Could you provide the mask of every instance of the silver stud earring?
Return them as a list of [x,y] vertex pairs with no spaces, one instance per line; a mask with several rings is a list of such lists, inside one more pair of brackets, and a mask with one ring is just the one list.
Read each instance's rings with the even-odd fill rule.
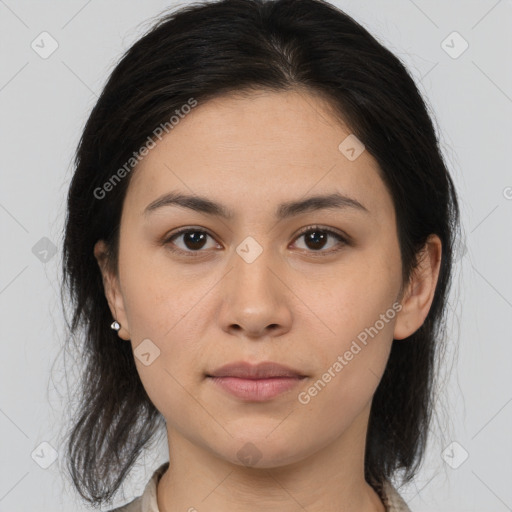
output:
[[121,327],[119,323],[117,321],[113,321],[115,322],[112,322],[111,327],[113,330],[118,331],[119,331]]

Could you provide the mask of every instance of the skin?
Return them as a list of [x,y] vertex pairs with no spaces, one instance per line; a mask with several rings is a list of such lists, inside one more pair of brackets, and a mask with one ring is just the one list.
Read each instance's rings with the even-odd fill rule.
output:
[[[245,96],[228,95],[196,106],[141,162],[132,177],[123,206],[117,274],[108,269],[103,240],[97,243],[94,251],[104,277],[105,292],[114,318],[122,325],[118,335],[135,349],[147,337],[161,352],[148,367],[136,357],[137,370],[151,400],[166,419],[170,466],[157,485],[160,512],[241,510],[246,511],[385,511],[381,500],[364,478],[365,439],[372,399],[386,365],[393,339],[405,339],[422,325],[431,305],[439,272],[441,241],[432,235],[424,249],[419,267],[400,295],[402,283],[400,255],[392,199],[378,173],[377,163],[367,150],[351,162],[337,147],[352,132],[330,113],[330,106],[318,96],[302,91],[273,92],[261,91]],[[291,366],[307,376],[297,387],[266,402],[247,402],[227,394],[204,375],[226,363],[242,360],[253,362],[272,361]],[[298,401],[298,392],[307,390],[348,350],[358,334],[373,325],[395,303],[402,308],[306,405]],[[317,210],[276,222],[274,211],[280,203],[337,191],[361,202],[369,212],[351,208]],[[228,220],[176,206],[162,206],[146,216],[142,211],[153,201],[171,190],[207,196],[234,211],[234,217]],[[316,225],[350,235],[352,244],[343,244],[331,235],[317,247],[298,231]],[[247,236],[255,238],[263,252],[249,264],[235,250]],[[164,242],[180,227],[205,230],[209,235],[202,246],[183,236]],[[241,462],[236,453],[250,442],[256,447],[259,459],[254,466]],[[171,253],[171,244],[188,254]]]

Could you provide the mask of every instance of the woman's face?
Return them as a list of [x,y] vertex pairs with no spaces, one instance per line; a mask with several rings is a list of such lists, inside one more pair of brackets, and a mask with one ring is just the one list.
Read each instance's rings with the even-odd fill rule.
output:
[[[108,293],[113,314],[122,326],[120,336],[131,341],[140,378],[153,403],[165,417],[169,434],[236,464],[258,459],[258,466],[272,467],[300,460],[328,446],[344,434],[364,439],[371,400],[386,365],[394,334],[408,335],[400,319],[401,263],[393,202],[377,171],[377,162],[350,134],[329,112],[329,106],[317,97],[299,92],[260,92],[244,97],[226,96],[197,106],[144,157],[133,174],[122,210],[117,281]],[[225,364],[244,361],[249,363],[274,362],[293,368],[306,378],[278,381],[292,386],[277,395],[234,395],[208,376]],[[199,209],[160,200],[168,194],[201,197],[219,206]],[[219,211],[231,212],[229,217],[220,216]],[[172,236],[185,227],[188,233]],[[260,390],[271,382],[256,384]]]

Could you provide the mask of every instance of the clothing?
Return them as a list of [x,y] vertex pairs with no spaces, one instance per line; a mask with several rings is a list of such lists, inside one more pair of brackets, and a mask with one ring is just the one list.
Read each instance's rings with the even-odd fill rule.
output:
[[[148,482],[144,490],[142,495],[125,505],[108,512],[159,512],[157,501],[157,485],[160,478],[170,465],[168,461],[159,467]],[[386,481],[382,486],[375,489],[377,493],[380,497],[386,509],[386,512],[411,512],[410,509],[398,493],[390,483]]]

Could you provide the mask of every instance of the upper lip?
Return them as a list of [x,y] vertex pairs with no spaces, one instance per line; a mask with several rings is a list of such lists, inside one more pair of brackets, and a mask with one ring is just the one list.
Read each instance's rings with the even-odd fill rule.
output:
[[263,362],[255,365],[244,361],[240,361],[238,362],[230,363],[218,368],[206,376],[212,377],[233,377],[251,379],[259,379],[277,377],[305,377],[301,372],[290,367],[273,362]]

